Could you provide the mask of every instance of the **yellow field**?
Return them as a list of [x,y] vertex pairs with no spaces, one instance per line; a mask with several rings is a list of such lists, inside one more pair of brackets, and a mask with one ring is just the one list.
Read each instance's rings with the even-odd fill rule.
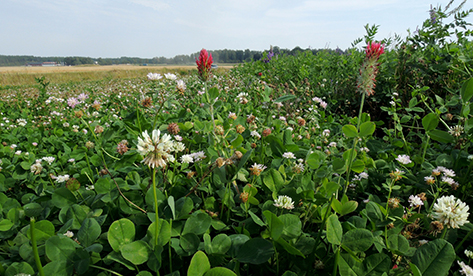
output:
[[[44,67],[27,67],[23,66],[13,67],[0,67],[0,85],[7,86],[31,85],[36,84],[35,77],[40,77],[44,76],[46,80],[52,83],[62,83],[91,80],[113,79],[122,78],[136,78],[141,77],[145,78],[148,72],[159,73],[167,73],[169,72],[183,74],[187,74],[196,70],[196,65],[171,65],[149,66],[121,65],[115,65],[103,66],[98,65],[94,66],[66,66]],[[219,66],[218,70],[228,70],[234,66],[229,65]]]

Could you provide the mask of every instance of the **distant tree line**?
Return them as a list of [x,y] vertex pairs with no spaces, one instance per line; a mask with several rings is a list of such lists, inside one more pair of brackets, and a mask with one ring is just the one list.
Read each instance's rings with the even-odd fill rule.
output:
[[[178,55],[172,58],[161,57],[147,58],[130,57],[110,58],[102,58],[80,57],[76,56],[72,57],[48,57],[26,56],[18,56],[0,55],[0,66],[23,66],[29,63],[46,62],[51,62],[63,63],[67,65],[97,64],[102,65],[125,64],[142,65],[146,64],[150,65],[159,64],[171,65],[186,64],[194,64],[200,52],[196,52],[189,55]],[[260,60],[263,56],[263,51],[247,50],[234,50],[224,49],[222,50],[209,50],[213,57],[214,63],[239,63],[248,62],[254,60]],[[291,50],[287,49],[282,49],[276,46],[272,47],[272,49],[274,54],[281,54],[294,55],[299,52],[308,51],[315,53],[324,49],[303,49],[298,46]]]

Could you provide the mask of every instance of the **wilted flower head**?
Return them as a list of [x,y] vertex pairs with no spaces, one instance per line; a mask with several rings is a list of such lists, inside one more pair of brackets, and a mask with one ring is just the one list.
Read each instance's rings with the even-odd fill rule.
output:
[[266,169],[266,166],[265,166],[261,164],[254,163],[250,169],[250,170],[252,174],[252,175],[259,176],[264,169]]
[[434,204],[432,217],[438,220],[445,225],[450,228],[458,228],[468,222],[469,211],[469,206],[465,203],[451,195],[452,196],[443,196],[436,201],[438,202]]
[[121,155],[122,155],[127,152],[129,148],[127,147],[128,143],[128,141],[127,140],[123,140],[117,144],[117,152]]
[[459,125],[457,125],[453,127],[448,131],[452,136],[456,137],[459,137],[464,131],[464,130],[463,126]]
[[288,210],[294,209],[294,204],[293,200],[289,196],[283,195],[284,196],[279,196],[278,199],[275,200],[274,206],[278,207],[279,208],[289,209]]
[[391,172],[390,174],[389,174],[391,178],[395,181],[397,181],[401,179],[402,179],[404,172],[405,171],[402,171],[396,168],[396,170]]
[[206,51],[208,50],[202,49],[200,52],[198,59],[196,59],[196,63],[198,68],[198,72],[200,77],[202,81],[207,81],[211,73],[211,66],[213,62],[213,59],[211,54]]

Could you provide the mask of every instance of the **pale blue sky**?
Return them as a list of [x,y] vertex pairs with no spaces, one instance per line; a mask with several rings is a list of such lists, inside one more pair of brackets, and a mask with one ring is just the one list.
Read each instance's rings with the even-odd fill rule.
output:
[[[204,48],[211,50],[222,49],[235,49],[266,50],[271,45],[292,49],[296,46],[303,48],[348,48],[355,39],[365,34],[364,25],[369,24],[381,25],[376,39],[388,38],[396,33],[404,37],[409,29],[413,31],[429,17],[430,5],[445,7],[450,0],[314,0],[300,1],[276,0],[209,0],[197,1],[185,0],[181,1],[153,0],[0,0],[0,55],[66,56],[117,57],[123,56],[149,58],[159,56],[172,57],[176,55],[197,52]],[[472,4],[467,2],[463,9],[472,8]],[[453,5],[460,4],[462,0],[456,0]]]

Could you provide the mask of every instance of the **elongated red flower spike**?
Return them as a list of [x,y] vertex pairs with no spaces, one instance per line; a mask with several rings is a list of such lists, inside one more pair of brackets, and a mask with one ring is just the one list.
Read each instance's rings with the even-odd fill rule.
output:
[[207,81],[211,73],[211,66],[213,62],[213,59],[211,54],[206,51],[208,50],[202,49],[200,52],[198,59],[196,59],[196,62],[200,78],[204,81]]
[[380,56],[380,55],[384,53],[384,45],[380,44],[382,43],[373,42],[369,42],[366,48],[366,57],[367,59],[376,58],[376,61]]

